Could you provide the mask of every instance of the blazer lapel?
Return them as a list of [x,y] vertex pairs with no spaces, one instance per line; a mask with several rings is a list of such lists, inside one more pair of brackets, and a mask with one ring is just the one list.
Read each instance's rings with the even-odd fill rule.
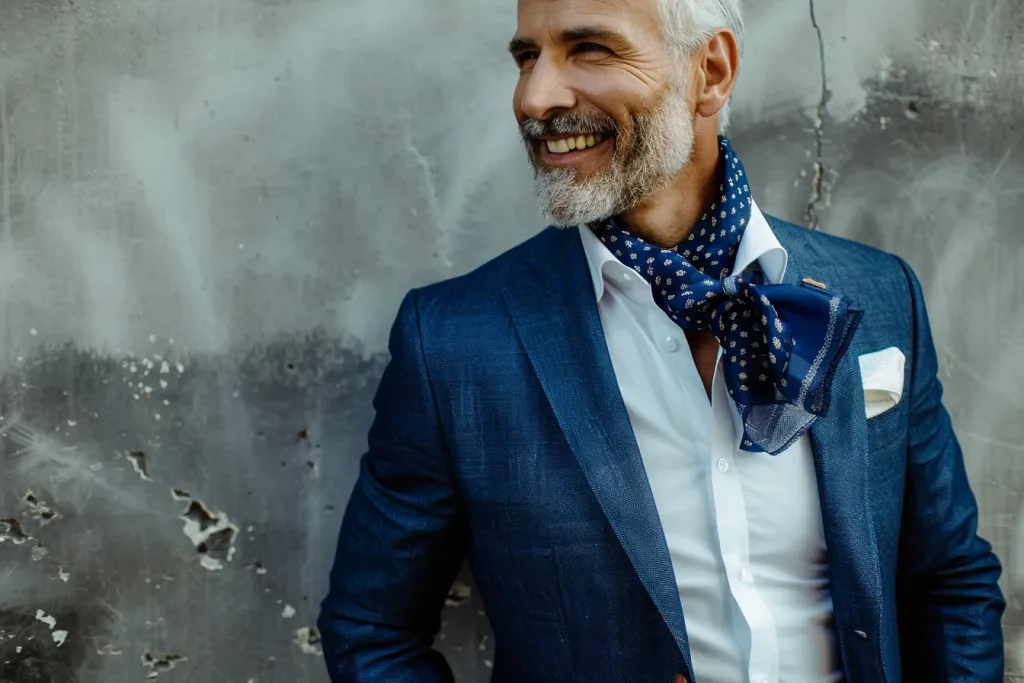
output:
[[[863,352],[858,329],[834,376],[827,415],[816,423],[810,432],[832,583],[832,593],[837,632],[842,650],[847,653],[863,647],[865,639],[871,639],[880,649],[881,603],[881,573],[867,480],[869,468],[868,436],[863,389],[857,357]],[[827,285],[828,291],[847,296],[858,307],[855,293],[842,291],[839,275],[828,256],[814,252],[800,229],[771,221],[772,228],[790,256],[784,282],[796,285],[804,278],[811,278]],[[875,678],[882,680],[882,672],[878,671]]]
[[610,525],[679,646],[688,668],[692,669],[681,604],[662,526],[636,440],[618,387],[596,305],[592,280],[578,231],[549,228],[535,243],[538,247],[527,254],[530,267],[508,283],[503,292],[513,323],[555,416]]

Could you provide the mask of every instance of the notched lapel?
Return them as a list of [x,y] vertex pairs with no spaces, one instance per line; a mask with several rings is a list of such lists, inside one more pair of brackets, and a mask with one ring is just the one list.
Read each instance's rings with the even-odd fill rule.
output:
[[516,331],[568,443],[613,530],[679,646],[689,668],[690,658],[681,604],[665,538],[643,462],[614,373],[595,300],[595,296],[586,257],[577,230],[551,230],[528,259],[532,265],[502,290]]

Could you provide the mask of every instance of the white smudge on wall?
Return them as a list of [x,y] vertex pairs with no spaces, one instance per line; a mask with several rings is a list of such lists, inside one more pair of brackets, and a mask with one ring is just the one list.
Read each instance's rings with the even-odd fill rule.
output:
[[37,609],[35,617],[38,620],[49,626],[48,627],[52,630],[56,625],[56,619],[52,615],[48,615],[41,609]]
[[48,626],[51,631],[52,638],[57,647],[63,645],[69,635],[67,630],[59,629],[55,631],[56,623],[56,619],[51,615],[46,614],[43,610],[37,608],[35,618]]
[[323,652],[321,644],[321,638],[318,630],[314,627],[302,627],[295,631],[294,641],[303,653],[316,656],[322,656]]

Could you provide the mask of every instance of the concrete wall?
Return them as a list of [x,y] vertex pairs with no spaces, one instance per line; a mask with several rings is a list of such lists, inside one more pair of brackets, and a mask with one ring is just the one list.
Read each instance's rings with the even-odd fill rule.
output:
[[[196,683],[326,681],[312,626],[371,413],[370,398],[385,361],[384,339],[401,295],[410,287],[465,271],[541,228],[509,106],[515,72],[502,47],[514,29],[513,0],[324,0],[5,0],[0,6],[0,514],[0,649],[0,681],[112,683],[155,677]],[[950,410],[962,439],[986,534],[1004,559],[1009,668],[1024,671],[1021,522],[1024,344],[1021,214],[1024,210],[1024,5],[1004,0],[818,0],[814,13],[806,0],[748,3],[750,39],[737,99],[733,140],[746,160],[760,204],[778,215],[893,250],[909,260],[926,283]],[[485,681],[492,645],[472,587],[454,590],[441,642],[462,681]]]

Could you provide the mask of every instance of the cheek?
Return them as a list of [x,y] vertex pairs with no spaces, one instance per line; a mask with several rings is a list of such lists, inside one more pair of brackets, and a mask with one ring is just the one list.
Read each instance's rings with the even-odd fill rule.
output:
[[594,108],[613,119],[624,132],[631,129],[634,114],[653,111],[656,106],[657,94],[638,83],[634,77],[628,74],[604,73],[588,73],[577,82],[580,98],[589,102]]

